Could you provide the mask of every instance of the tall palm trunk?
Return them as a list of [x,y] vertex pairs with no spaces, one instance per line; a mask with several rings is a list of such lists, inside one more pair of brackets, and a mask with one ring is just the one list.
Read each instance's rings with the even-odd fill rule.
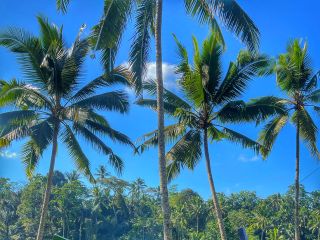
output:
[[160,181],[161,201],[163,216],[163,226],[164,240],[171,240],[172,238],[171,226],[170,217],[170,210],[168,193],[167,182],[166,166],[165,153],[164,128],[164,114],[163,91],[163,85],[162,62],[162,44],[161,40],[162,22],[162,0],[157,0],[156,7],[156,27],[155,31],[156,53],[156,65],[157,87],[158,125],[158,147],[159,167]]
[[300,124],[298,119],[297,123],[296,142],[296,167],[295,186],[295,240],[300,240],[300,234],[299,223],[300,225],[299,216],[299,193],[300,187],[299,183],[300,171],[300,132],[299,134],[300,128]]
[[44,230],[48,207],[50,195],[51,193],[52,181],[56,156],[57,150],[57,143],[59,127],[59,123],[55,123],[53,135],[53,144],[51,158],[49,171],[48,175],[47,184],[44,196],[42,209],[41,210],[41,214],[39,226],[36,240],[42,240],[44,235]]
[[222,240],[226,240],[227,239],[223,221],[222,216],[221,210],[219,204],[216,192],[212,175],[211,168],[209,153],[208,146],[208,139],[207,130],[205,127],[204,132],[204,148],[206,164],[207,172],[210,186],[212,194],[212,198],[214,206],[214,214],[215,212],[217,218],[220,235]]

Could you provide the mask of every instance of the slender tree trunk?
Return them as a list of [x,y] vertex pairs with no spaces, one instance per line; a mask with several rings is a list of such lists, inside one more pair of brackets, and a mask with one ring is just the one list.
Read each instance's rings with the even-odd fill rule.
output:
[[197,221],[196,229],[197,231],[197,235],[199,232],[199,215],[197,215],[196,221]]
[[162,24],[162,0],[157,0],[156,7],[156,27],[155,31],[156,51],[156,65],[157,87],[158,125],[158,145],[159,167],[160,181],[161,201],[163,216],[163,228],[164,240],[172,240],[172,235],[170,217],[170,210],[168,193],[167,182],[166,164],[165,155],[164,127],[164,125],[163,86],[162,61],[162,44],[161,40]]
[[57,122],[54,127],[53,138],[53,144],[51,158],[49,171],[48,175],[47,184],[44,196],[42,210],[41,208],[41,213],[39,226],[36,240],[43,240],[45,223],[47,215],[48,206],[50,197],[52,184],[52,180],[54,169],[55,162],[57,150],[57,142],[59,125]]
[[223,221],[222,216],[221,210],[219,204],[216,192],[212,175],[211,168],[209,153],[208,148],[208,141],[207,130],[205,127],[204,132],[204,147],[206,164],[207,172],[210,186],[212,194],[212,198],[214,206],[214,214],[215,212],[217,218],[220,235],[222,240],[226,240],[227,239]]
[[295,186],[295,240],[300,240],[300,233],[299,222],[300,224],[299,217],[299,199],[300,183],[299,179],[300,175],[300,136],[299,132],[300,130],[300,126],[299,119],[297,123],[296,142],[296,167]]

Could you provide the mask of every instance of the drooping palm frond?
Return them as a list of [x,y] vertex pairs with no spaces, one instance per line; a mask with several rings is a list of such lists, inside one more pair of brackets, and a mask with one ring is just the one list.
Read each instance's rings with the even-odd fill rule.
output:
[[57,10],[63,12],[61,13],[66,13],[67,11],[68,5],[70,4],[71,0],[56,0],[56,4]]
[[101,135],[109,137],[109,138],[115,142],[117,142],[123,144],[128,145],[134,148],[134,145],[129,138],[129,137],[122,133],[112,128],[108,125],[103,124],[100,122],[95,121],[91,120],[86,120],[88,121],[85,121],[84,125],[93,132],[96,133],[100,133]]
[[288,121],[289,118],[287,114],[283,114],[285,115],[281,115],[277,116],[264,126],[263,130],[260,133],[259,140],[263,145],[264,147],[261,152],[264,157],[266,158],[269,154],[279,133]]
[[65,125],[65,129],[62,133],[62,136],[63,140],[67,147],[72,158],[77,166],[77,168],[81,171],[88,177],[91,182],[95,181],[93,176],[90,170],[90,162],[83,151],[82,151],[81,147],[71,129],[68,125]]
[[244,148],[248,148],[253,149],[258,155],[259,151],[264,147],[261,144],[256,141],[253,140],[246,136],[228,128],[224,127],[222,127],[222,131],[224,134],[226,139],[239,144]]
[[309,114],[304,107],[303,109],[296,110],[292,116],[291,120],[292,120],[295,125],[299,125],[299,129],[300,129],[299,133],[300,135],[306,143],[312,155],[319,159],[320,159],[320,155],[319,151],[317,147],[317,137],[318,129],[316,125]]
[[193,170],[201,158],[202,154],[201,148],[202,144],[201,135],[200,131],[194,130],[189,130],[168,152],[166,155],[167,162],[168,179],[171,180],[178,175],[183,168],[186,167]]
[[112,91],[114,92],[109,92],[97,95],[92,96],[79,101],[71,105],[71,106],[82,107],[92,109],[90,108],[102,109],[120,112],[121,113],[125,113],[128,111],[129,105],[128,99],[126,93],[122,91]]
[[144,75],[146,70],[149,53],[150,47],[150,41],[153,33],[156,1],[142,0],[138,5],[136,12],[136,17],[135,26],[136,32],[134,33],[133,42],[131,46],[130,53],[129,61],[131,66],[131,68],[134,74],[134,80],[133,84],[135,88],[136,93],[140,94],[142,90]]
[[116,49],[122,36],[126,23],[130,14],[130,11],[132,7],[133,1],[129,0],[104,0],[104,12],[103,16],[100,21],[97,25],[93,27],[93,31],[91,39],[94,50],[109,49]]
[[205,23],[212,23],[210,24],[217,27],[216,21],[216,17],[232,32],[237,36],[247,45],[250,50],[257,50],[259,46],[259,41],[260,33],[257,27],[252,20],[247,14],[239,5],[235,0],[226,1],[224,0],[185,0],[185,4],[187,12],[193,16],[197,16],[200,22]]
[[51,125],[51,121],[54,119],[50,118],[46,120],[31,128],[31,135],[30,133],[31,138],[28,142],[24,144],[22,152],[22,161],[24,162],[26,169],[27,176],[30,177],[32,176],[35,169],[45,149],[51,144],[53,136],[53,130]]

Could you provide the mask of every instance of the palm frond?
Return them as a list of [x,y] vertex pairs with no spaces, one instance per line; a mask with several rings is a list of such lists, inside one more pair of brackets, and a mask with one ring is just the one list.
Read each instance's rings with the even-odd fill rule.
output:
[[78,133],[81,134],[87,141],[91,143],[93,147],[97,149],[104,154],[108,156],[109,156],[109,161],[118,173],[120,173],[123,171],[123,167],[122,160],[120,163],[119,160],[113,155],[115,155],[110,147],[109,147],[99,138],[92,132],[85,127],[84,127],[79,124],[75,124],[74,123],[73,128],[77,134]]
[[64,60],[63,61],[63,66],[61,70],[61,88],[60,92],[62,93],[61,95],[65,96],[69,96],[72,94],[72,90],[79,85],[79,78],[81,75],[83,64],[87,55],[89,48],[88,42],[85,38],[84,40],[76,40],[71,48],[68,50]]
[[135,32],[132,45],[131,45],[129,61],[130,61],[131,68],[134,74],[134,80],[133,84],[135,88],[135,92],[139,94],[142,90],[143,81],[148,59],[149,52],[150,48],[150,44],[151,36],[153,31],[155,14],[155,10],[156,2],[148,0],[143,0],[138,3],[138,7],[136,11]]
[[[165,142],[168,143],[172,143],[178,139],[180,137],[185,134],[186,130],[186,126],[182,124],[178,123],[167,126],[167,127],[164,128]],[[158,130],[156,130],[149,133],[145,134],[144,134],[140,141],[143,141],[143,143],[137,147],[141,152],[143,152],[151,147],[157,146],[158,142]]]
[[77,140],[71,129],[68,125],[65,125],[65,129],[62,133],[63,142],[65,143],[68,149],[70,154],[74,161],[77,166],[77,168],[85,174],[91,182],[95,181],[93,176],[90,170],[90,162],[82,150],[80,145]]
[[188,14],[189,13],[193,16],[197,16],[201,23],[210,23],[215,26],[215,15],[217,15],[220,21],[232,32],[237,36],[247,45],[250,50],[257,50],[259,47],[259,40],[260,34],[258,29],[251,18],[247,14],[238,4],[235,0],[226,1],[222,0],[185,0],[185,3]]
[[307,81],[310,79],[312,72],[311,66],[311,62],[307,52],[307,46],[306,42],[303,46],[300,46],[299,40],[294,40],[288,44],[286,53],[279,56],[276,71],[277,75],[277,82],[280,88],[285,91],[289,93],[293,93],[296,91],[303,91],[310,82]]
[[[164,89],[163,94],[164,101],[177,107],[187,109],[191,109],[191,106],[184,100],[177,95],[170,91],[171,90]],[[147,93],[148,94],[152,96],[156,96],[157,92],[157,84],[155,81],[151,81],[150,79],[150,81],[146,81],[143,86],[144,89]]]
[[263,146],[259,143],[255,141],[244,135],[230,129],[225,127],[222,127],[222,130],[225,135],[225,138],[231,141],[239,144],[244,148],[248,148],[253,149],[257,154],[261,150]]
[[273,145],[278,135],[282,129],[288,121],[288,115],[279,115],[281,116],[277,116],[264,126],[263,130],[260,133],[259,140],[263,145],[264,147],[261,152],[263,156],[263,157],[267,157],[271,151]]
[[217,91],[221,80],[222,71],[222,67],[221,58],[223,50],[222,46],[219,41],[218,35],[213,31],[212,31],[209,37],[204,41],[202,45],[201,62],[201,68],[199,68],[200,73],[202,78],[202,85],[206,92],[210,97],[214,95]]
[[35,169],[38,164],[38,162],[42,155],[44,151],[49,145],[52,141],[53,133],[53,129],[51,125],[52,121],[52,118],[50,118],[45,120],[37,125],[32,127],[31,130],[31,135],[30,133],[31,138],[28,142],[24,144],[22,152],[22,160],[24,163],[26,167],[26,172],[28,177],[32,176]]
[[242,117],[248,121],[255,121],[258,123],[257,124],[267,119],[268,117],[276,115],[287,115],[289,109],[287,108],[287,104],[290,103],[288,100],[272,96],[268,96],[250,100],[246,105],[245,109],[242,115]]
[[235,63],[231,62],[229,66],[227,74],[224,80],[217,91],[217,93],[214,97],[214,102],[220,104],[228,101],[233,100],[241,95],[247,87],[248,83],[253,77],[258,76],[266,72],[265,68],[266,69],[270,66],[271,62],[266,56],[260,55],[253,55],[250,53],[245,51],[241,51],[238,56],[237,62]]
[[[134,103],[140,106],[148,107],[155,111],[157,111],[157,100],[151,99],[139,99]],[[177,108],[176,106],[170,103],[166,102],[164,102],[164,109],[165,113],[171,116],[173,116],[174,115]]]
[[176,71],[177,74],[181,74],[184,77],[190,76],[190,74],[192,71],[192,70],[189,64],[188,53],[186,49],[182,44],[177,38],[176,35],[173,35],[175,41],[177,45],[177,54],[179,59],[179,63],[177,64]]
[[118,66],[118,67],[93,80],[86,85],[82,88],[76,93],[74,95],[71,99],[75,101],[81,100],[95,93],[95,92],[98,88],[111,86],[116,84],[120,84],[129,85],[132,80],[132,75],[130,71],[126,68],[122,66]]
[[316,90],[307,95],[305,99],[307,100],[305,101],[308,101],[312,103],[320,103],[320,89]]
[[112,140],[116,142],[131,146],[133,148],[135,148],[134,144],[131,141],[129,137],[122,133],[112,128],[108,125],[105,125],[100,122],[96,122],[92,120],[88,120],[85,122],[85,126],[93,132],[95,133],[99,133],[110,138]]
[[169,151],[166,155],[167,163],[167,169],[168,177],[169,181],[178,175],[184,167],[193,170],[201,158],[202,154],[201,148],[202,144],[201,135],[200,131],[194,130],[189,130]]
[[28,84],[22,82],[18,82],[18,81],[14,79],[10,81],[3,83],[0,92],[0,106],[4,106],[12,104],[21,108],[41,108],[48,109],[52,108],[52,104],[50,100],[36,88]]
[[311,117],[304,107],[294,112],[291,119],[296,125],[299,124],[300,131],[299,132],[300,135],[303,139],[307,145],[312,155],[317,158],[320,159],[320,155],[319,151],[317,147],[317,137],[318,129],[316,125]]
[[27,79],[39,83],[43,87],[47,80],[47,76],[44,71],[40,68],[44,55],[41,44],[40,40],[22,29],[16,28],[8,28],[6,31],[0,32],[0,46],[3,46],[10,50],[11,52],[16,53],[18,61],[22,66],[22,70]]
[[62,44],[62,38],[61,29],[59,29],[56,25],[52,24],[49,23],[48,18],[45,17],[41,15],[38,15],[37,18],[38,23],[40,27],[40,37],[42,46],[47,53],[52,47],[52,44],[56,44],[60,45],[61,48]]
[[133,2],[134,1],[128,0],[104,0],[104,14],[100,21],[97,25],[93,27],[93,30],[91,40],[94,50],[108,49],[112,49],[117,48],[121,38],[127,21],[129,17]]
[[320,76],[320,72],[319,70],[316,74],[307,81],[303,90],[306,92],[309,92],[313,90],[317,87]]
[[129,110],[129,105],[128,98],[126,93],[122,91],[112,91],[114,92],[109,92],[97,95],[92,96],[79,101],[71,105],[73,108],[73,106],[78,107],[83,107],[88,109],[92,108],[99,109],[103,109],[112,111],[116,111],[121,113],[125,113]]
[[56,0],[56,4],[57,10],[63,12],[61,13],[66,13],[67,11],[68,5],[69,5],[71,0]]

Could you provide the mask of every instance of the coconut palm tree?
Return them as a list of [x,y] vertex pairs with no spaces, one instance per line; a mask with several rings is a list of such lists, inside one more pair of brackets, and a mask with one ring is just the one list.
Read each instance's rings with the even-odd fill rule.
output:
[[[252,54],[246,51],[240,51],[236,62],[230,63],[227,73],[223,79],[222,74],[221,59],[223,48],[218,34],[214,32],[204,41],[200,50],[197,40],[193,38],[194,51],[193,66],[189,64],[188,54],[184,46],[176,38],[180,61],[176,71],[180,76],[179,85],[186,100],[168,90],[164,90],[164,108],[167,114],[177,119],[177,123],[165,127],[165,140],[175,145],[166,153],[168,177],[172,179],[185,167],[193,170],[202,156],[202,146],[204,151],[208,177],[212,194],[214,209],[218,222],[221,238],[227,239],[213,179],[208,146],[208,140],[216,142],[225,139],[238,143],[244,147],[251,148],[258,152],[261,147],[259,143],[225,126],[225,123],[254,120],[259,116],[265,116],[276,113],[278,109],[263,107],[264,111],[259,110],[258,106],[245,105],[243,101],[236,100],[245,90],[249,80],[258,75],[265,73],[270,61],[264,56]],[[151,146],[158,144],[158,130],[145,135],[143,144],[138,148],[142,151]],[[145,91],[153,97],[156,92],[156,82],[150,81],[144,84]],[[137,101],[138,105],[156,108],[158,103],[152,99],[142,99]]]
[[[137,95],[141,95],[144,75],[146,70],[149,53],[151,37],[155,35],[156,55],[156,67],[158,90],[158,120],[159,142],[158,146],[160,185],[162,200],[162,207],[164,218],[164,240],[171,240],[170,208],[169,204],[165,165],[164,123],[163,94],[161,35],[162,11],[163,7],[162,0],[106,0],[104,6],[104,13],[99,23],[94,28],[92,40],[95,50],[102,50],[102,59],[106,68],[112,68],[117,50],[126,24],[131,12],[135,12],[136,19],[135,27],[135,31],[131,48],[129,61],[135,77],[133,81]],[[227,29],[234,33],[248,46],[250,50],[257,50],[259,45],[259,31],[253,21],[239,5],[236,0],[184,0],[185,7],[188,14],[198,18],[199,22],[209,24],[216,29],[219,34],[221,39],[223,39],[219,25],[215,16],[225,25]],[[65,13],[71,0],[57,0],[57,9]]]
[[264,128],[260,135],[260,140],[265,145],[264,154],[266,157],[271,150],[274,143],[278,135],[282,129],[290,119],[293,124],[296,128],[296,165],[295,188],[295,239],[300,240],[299,222],[299,191],[300,185],[299,181],[300,165],[300,137],[304,140],[311,153],[314,157],[319,158],[320,156],[316,143],[317,139],[317,128],[308,109],[312,109],[316,112],[320,113],[320,99],[320,90],[316,89],[318,80],[320,75],[319,71],[314,74],[310,63],[310,59],[307,52],[307,43],[301,44],[297,39],[287,45],[287,52],[279,56],[275,70],[276,72],[277,83],[279,87],[288,98],[266,97],[254,100],[255,103],[272,101],[281,104],[286,111],[272,119]]
[[133,146],[128,137],[112,128],[106,119],[95,110],[108,110],[126,114],[129,106],[125,92],[119,91],[106,92],[98,95],[94,93],[97,87],[108,86],[118,83],[128,84],[130,77],[130,72],[123,67],[118,67],[98,77],[80,88],[83,64],[89,48],[88,39],[79,39],[82,29],[71,47],[67,49],[63,38],[62,29],[50,24],[46,18],[39,16],[38,21],[40,28],[40,37],[34,36],[22,29],[10,28],[0,34],[0,45],[5,47],[17,55],[20,62],[26,78],[26,83],[15,80],[8,82],[1,81],[0,102],[1,106],[13,106],[13,110],[0,114],[0,139],[1,147],[7,147],[14,140],[28,139],[23,148],[22,159],[26,166],[27,175],[31,176],[44,152],[52,144],[52,150],[50,164],[38,231],[37,240],[43,240],[44,230],[58,145],[58,139],[65,144],[78,169],[84,173],[90,180],[94,181],[90,168],[90,162],[77,139],[77,136],[81,136],[103,154],[108,156],[109,163],[120,173],[123,168],[123,160],[115,154],[111,148],[105,144],[100,137],[108,137],[115,141],[126,145]]

